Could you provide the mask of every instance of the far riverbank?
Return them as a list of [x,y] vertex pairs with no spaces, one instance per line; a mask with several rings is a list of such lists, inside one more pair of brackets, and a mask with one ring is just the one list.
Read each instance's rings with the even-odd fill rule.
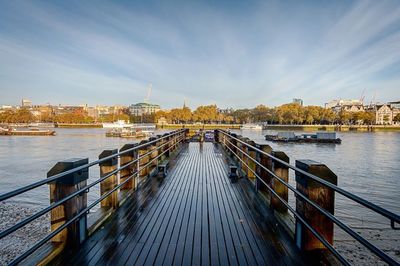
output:
[[[279,124],[269,124],[267,125],[263,125],[263,129],[268,130],[280,130],[303,131],[333,131],[344,132],[348,131],[363,132],[385,132],[396,131],[400,132],[400,125],[301,125]],[[205,124],[197,123],[195,124],[156,124],[157,129],[176,130],[174,129],[186,128],[194,130],[204,129],[202,130],[227,129],[240,129],[241,124]],[[51,127],[66,128],[101,128],[103,127],[102,123],[55,123],[57,124],[49,123],[34,123],[32,124],[0,124],[0,127],[30,127],[47,128]]]

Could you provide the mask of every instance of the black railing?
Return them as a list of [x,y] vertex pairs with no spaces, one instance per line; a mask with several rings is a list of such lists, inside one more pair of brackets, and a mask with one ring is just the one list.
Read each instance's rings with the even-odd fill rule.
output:
[[[181,129],[164,135],[131,148],[83,165],[74,168],[60,173],[31,184],[0,195],[0,202],[4,201],[11,198],[46,184],[52,183],[68,175],[72,174],[113,159],[118,158],[122,155],[137,151],[153,145],[157,145],[155,148],[151,149],[143,154],[139,155],[131,161],[119,167],[86,186],[70,194],[58,201],[52,203],[47,207],[20,221],[8,228],[0,232],[0,240],[54,209],[72,199],[84,193],[88,193],[90,188],[104,181],[114,175],[136,163],[138,164],[143,158],[148,157],[155,151],[160,151],[157,156],[149,160],[146,164],[139,167],[132,173],[128,176],[124,176],[124,180],[105,193],[99,198],[85,208],[81,210],[73,217],[47,235],[23,253],[10,262],[10,265],[15,265],[21,262],[59,233],[86,214],[94,207],[113,193],[116,192],[131,180],[136,178],[142,170],[147,168],[162,156],[176,148],[178,144],[185,140],[185,129]],[[166,142],[157,146],[160,141]]]
[[293,192],[296,197],[308,203],[342,229],[354,239],[363,245],[380,258],[391,265],[399,265],[399,263],[379,248],[374,245],[341,221],[335,216],[314,202],[294,187],[277,175],[270,169],[244,151],[232,141],[239,143],[256,152],[268,157],[268,158],[285,166],[289,169],[292,169],[295,173],[299,173],[321,184],[355,202],[390,220],[390,225],[392,229],[396,230],[400,229],[394,225],[400,223],[400,216],[341,188],[331,183],[286,162],[238,138],[234,135],[224,130],[217,130],[216,133],[220,132],[223,136],[219,141],[224,147],[237,157],[241,164],[251,171],[257,179],[260,182],[284,205],[292,212],[296,219],[302,223],[339,261],[345,265],[351,265],[342,254],[341,254],[314,228],[284,199],[248,165],[231,147],[245,156],[278,181]]

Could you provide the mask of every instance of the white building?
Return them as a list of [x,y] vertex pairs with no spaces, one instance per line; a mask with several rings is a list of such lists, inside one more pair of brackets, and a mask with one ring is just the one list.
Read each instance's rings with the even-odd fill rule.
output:
[[22,107],[28,107],[32,106],[32,101],[28,99],[22,99],[21,104]]
[[130,113],[134,116],[139,116],[143,115],[156,113],[156,112],[161,110],[160,106],[155,104],[143,103],[138,103],[136,104],[132,104],[129,108]]

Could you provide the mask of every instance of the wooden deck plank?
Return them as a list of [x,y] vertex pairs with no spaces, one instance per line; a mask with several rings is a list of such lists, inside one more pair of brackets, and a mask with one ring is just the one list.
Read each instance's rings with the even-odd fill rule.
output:
[[[252,189],[245,180],[232,184],[227,177],[227,165],[221,150],[211,143],[204,143],[202,147],[197,143],[190,143],[179,156],[164,182],[158,187],[156,179],[152,180],[143,190],[144,193],[133,197],[110,218],[108,223],[85,242],[81,250],[75,253],[65,252],[55,264],[98,265],[239,265],[265,265],[302,264],[301,258],[292,258],[291,254],[298,256],[293,245],[286,241],[283,245],[275,243],[280,236],[269,236],[276,233],[273,225],[269,225],[264,222],[269,220],[262,217],[265,213],[262,208],[255,208],[254,204],[263,204],[254,192],[245,192]],[[144,203],[144,209],[137,207],[139,203]]]

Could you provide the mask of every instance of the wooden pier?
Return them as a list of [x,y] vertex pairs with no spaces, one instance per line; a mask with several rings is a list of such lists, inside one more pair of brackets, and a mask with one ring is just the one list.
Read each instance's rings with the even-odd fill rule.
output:
[[[337,187],[337,177],[326,165],[310,160],[297,160],[294,165],[289,164],[289,158],[284,152],[272,150],[270,146],[218,129],[214,133],[214,139],[210,142],[203,142],[204,137],[192,138],[188,129],[181,129],[135,144],[127,144],[119,149],[101,151],[98,161],[88,162],[88,158],[72,159],[57,163],[48,173],[48,178],[22,188],[0,195],[1,202],[46,184],[50,184],[50,205],[44,209],[0,232],[0,240],[45,214],[51,212],[51,233],[11,261],[11,265],[23,264],[36,265],[207,265],[350,265],[345,257],[334,248],[334,224],[352,237],[381,259],[391,265],[399,265],[396,260],[343,223],[334,214],[335,194],[339,193],[389,220],[391,229],[398,229],[400,216]],[[87,194],[92,187],[100,184],[100,198],[88,205]],[[99,165],[100,175],[98,180],[88,184],[89,170]],[[295,172],[295,187],[289,183],[289,169]],[[295,194],[295,206],[289,205],[288,192]],[[97,205],[97,212],[89,213]],[[200,142],[190,142],[197,138]]]
[[[183,147],[173,167],[164,182],[152,178],[141,189],[140,196],[133,198],[111,218],[105,227],[91,236],[77,253],[67,251],[59,257],[56,264],[65,265],[102,265],[106,264],[115,265],[262,265],[302,264],[303,260],[300,253],[283,232],[276,232],[274,224],[268,224],[265,210],[252,207],[257,202],[255,193],[250,193],[247,182],[231,183],[227,176],[227,165],[220,149],[212,143],[190,143]],[[145,201],[137,204],[140,199]]]

